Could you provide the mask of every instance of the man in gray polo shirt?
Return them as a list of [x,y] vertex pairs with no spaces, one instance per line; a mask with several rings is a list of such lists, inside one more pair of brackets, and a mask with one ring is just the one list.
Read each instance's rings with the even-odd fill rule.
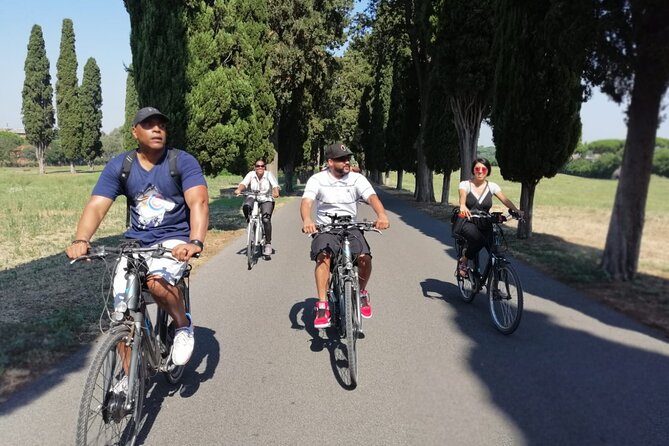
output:
[[[301,203],[300,211],[303,222],[303,233],[317,233],[316,224],[324,224],[332,222],[325,214],[334,214],[356,218],[358,199],[362,198],[371,206],[377,216],[375,227],[382,230],[389,228],[389,222],[383,205],[369,182],[363,175],[351,171],[350,157],[354,154],[342,143],[335,143],[326,147],[327,169],[313,175],[306,184]],[[340,235],[331,233],[319,233],[314,236],[311,246],[311,259],[316,262],[315,273],[316,286],[319,300],[316,305],[317,312],[314,323],[315,328],[325,328],[330,326],[330,314],[327,295],[331,259],[340,245]],[[357,259],[361,301],[361,315],[367,319],[373,315],[366,286],[371,275],[372,263],[370,250],[362,232],[358,231],[351,241],[351,252]],[[312,218],[312,205],[316,201],[316,222]]]

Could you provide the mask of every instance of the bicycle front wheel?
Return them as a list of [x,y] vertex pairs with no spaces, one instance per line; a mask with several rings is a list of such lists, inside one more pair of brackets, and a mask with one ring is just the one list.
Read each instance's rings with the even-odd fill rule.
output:
[[506,264],[496,265],[491,273],[490,284],[488,288],[489,304],[490,312],[493,324],[497,330],[506,335],[513,333],[519,325],[521,319],[523,307],[523,294],[521,284],[517,274],[510,264]]
[[475,275],[476,268],[474,260],[468,260],[468,273],[466,277],[462,277],[459,272],[459,269],[456,263],[456,275],[459,289],[463,300],[468,303],[472,302],[478,292],[478,286],[477,279]]
[[357,342],[359,324],[357,321],[357,312],[353,304],[354,295],[353,294],[353,287],[351,281],[347,280],[344,285],[344,292],[345,312],[344,316],[345,334],[345,339],[347,351],[348,364],[348,368],[351,380],[351,386],[356,387],[358,380],[358,365],[356,340]]
[[[129,343],[130,329],[126,326],[121,326],[110,331],[99,348],[89,370],[85,384],[78,415],[76,445],[134,445],[139,430],[145,393],[145,384],[146,376],[144,362],[141,352],[137,362],[137,378],[132,396],[127,398],[128,386],[124,364],[129,367],[132,348],[140,348]],[[132,346],[123,348],[128,344]]]
[[256,231],[255,224],[255,220],[251,219],[248,225],[247,230],[247,248],[246,252],[247,256],[247,263],[249,271],[253,267],[254,263],[255,251],[255,235]]

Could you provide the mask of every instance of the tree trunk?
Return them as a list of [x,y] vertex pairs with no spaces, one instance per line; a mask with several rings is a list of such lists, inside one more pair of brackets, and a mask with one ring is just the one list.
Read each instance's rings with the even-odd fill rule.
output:
[[661,100],[667,87],[667,76],[658,76],[655,61],[642,57],[638,64],[628,114],[628,130],[618,184],[604,251],[602,257],[601,266],[611,279],[618,281],[634,280],[637,272],[641,241],[645,215],[645,210],[652,166],[652,161],[658,124]]
[[286,194],[290,194],[294,192],[293,184],[294,172],[294,165],[291,161],[290,163],[285,164],[283,169],[284,175],[284,187],[283,189]]
[[449,192],[450,186],[450,179],[451,175],[445,173],[443,178],[442,189],[441,201],[439,202],[443,205],[448,205]]
[[418,162],[417,167],[416,178],[417,182],[416,187],[416,201],[421,202],[435,202],[433,183],[433,173],[429,168],[423,150],[422,144],[417,143],[416,145]]
[[403,175],[404,171],[400,169],[400,170],[397,171],[397,181],[396,188],[397,190],[401,190],[403,186]]
[[539,181],[540,180],[523,182],[521,187],[520,208],[524,213],[523,221],[519,222],[517,230],[517,237],[520,239],[527,239],[531,237],[533,232],[532,225],[533,203],[536,187]]
[[36,156],[38,163],[39,169],[39,173],[41,174],[45,174],[45,162],[44,164],[45,152],[46,148],[43,143],[38,143],[35,148],[36,152]]
[[451,108],[453,112],[455,126],[460,144],[460,158],[461,162],[460,177],[460,181],[470,180],[471,176],[471,166],[477,155],[477,147],[479,136],[480,128],[485,108],[485,104],[476,97],[467,98],[458,96],[450,99]]
[[71,174],[75,174],[76,172],[75,166],[72,160],[70,163],[70,172]]
[[414,146],[416,150],[417,163],[416,174],[417,183],[415,196],[417,202],[435,202],[433,180],[433,172],[429,169],[423,146],[425,129],[427,128],[427,122],[429,107],[429,98],[426,91],[421,93],[421,120],[420,118],[421,125]]

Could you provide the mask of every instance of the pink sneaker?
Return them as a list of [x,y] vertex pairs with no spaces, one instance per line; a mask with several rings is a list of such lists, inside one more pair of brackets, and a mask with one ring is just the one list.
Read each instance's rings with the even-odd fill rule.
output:
[[318,329],[323,328],[327,328],[331,326],[329,304],[327,301],[319,301],[316,305],[316,316],[314,322],[314,327]]
[[367,290],[362,290],[360,293],[361,309],[360,307],[361,317],[368,319],[372,317],[372,308],[370,302],[370,298]]

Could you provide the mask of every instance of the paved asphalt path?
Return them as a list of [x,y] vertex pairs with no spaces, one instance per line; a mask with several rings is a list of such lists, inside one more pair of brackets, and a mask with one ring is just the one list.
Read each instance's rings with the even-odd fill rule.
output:
[[[276,211],[274,219],[275,256],[247,271],[243,239],[237,239],[198,270],[191,282],[197,346],[180,388],[171,388],[160,375],[152,381],[141,440],[148,445],[294,445],[310,443],[336,445],[669,445],[669,344],[657,334],[515,261],[525,288],[525,312],[518,332],[506,338],[492,327],[483,296],[468,305],[460,299],[454,280],[454,254],[448,226],[416,211],[382,193],[392,226],[382,235],[367,235],[375,258],[370,288],[375,317],[365,323],[366,339],[359,341],[360,383],[356,390],[346,386],[347,376],[337,359],[338,345],[312,326],[315,289],[312,262],[308,259],[309,239],[301,233],[297,198]],[[73,445],[76,414],[90,350],[86,349],[0,406],[0,445]],[[360,214],[372,217],[371,209],[363,205]]]

